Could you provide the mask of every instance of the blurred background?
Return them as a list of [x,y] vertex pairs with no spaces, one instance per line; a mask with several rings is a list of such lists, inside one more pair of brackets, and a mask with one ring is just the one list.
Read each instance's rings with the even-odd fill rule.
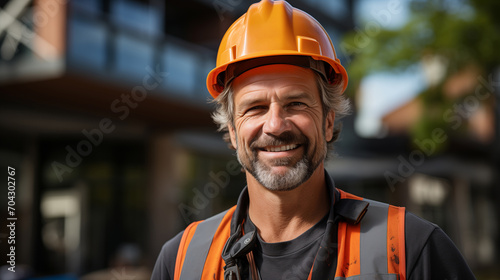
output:
[[[210,117],[213,108],[205,84],[206,75],[214,67],[217,47],[225,31],[255,1],[239,0],[0,0],[0,161],[3,174],[0,219],[0,279],[20,279],[32,277],[44,279],[147,279],[162,245],[192,221],[205,218],[233,205],[246,182],[232,151],[227,148]],[[351,0],[290,0],[290,4],[313,15],[330,34],[338,55],[350,76],[347,94],[352,100],[354,113],[343,119],[343,133],[327,166],[338,187],[358,195],[402,206],[442,227],[458,247],[479,279],[499,279],[499,188],[500,160],[498,94],[500,90],[500,26],[498,1],[460,0]],[[7,213],[7,168],[15,168],[16,273],[9,272]]]

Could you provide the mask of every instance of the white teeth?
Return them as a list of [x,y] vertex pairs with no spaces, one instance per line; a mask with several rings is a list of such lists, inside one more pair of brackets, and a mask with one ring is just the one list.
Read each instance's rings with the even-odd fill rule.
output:
[[291,150],[296,148],[299,145],[292,144],[294,145],[287,145],[276,147],[267,148],[266,151],[271,152],[278,152]]

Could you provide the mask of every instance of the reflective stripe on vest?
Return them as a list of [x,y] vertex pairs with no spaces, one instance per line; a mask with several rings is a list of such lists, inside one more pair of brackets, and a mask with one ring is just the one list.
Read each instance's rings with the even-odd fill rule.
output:
[[180,243],[176,260],[174,279],[181,279],[185,280],[192,279],[222,279],[224,262],[221,257],[223,247],[230,234],[230,226],[231,218],[236,208],[236,205],[230,209],[204,221],[192,223],[185,230]]
[[363,200],[368,201],[370,204],[364,218],[359,224],[353,225],[341,222],[338,229],[338,251],[337,268],[335,276],[335,280],[344,280],[342,279],[355,280],[360,279],[359,276],[374,276],[367,279],[396,280],[406,280],[405,243],[404,224],[405,208],[392,206],[387,204],[361,198],[340,190],[341,195],[341,199],[345,198]]
[[[405,280],[406,272],[404,234],[404,225],[405,209],[366,199],[370,203],[368,210],[360,224],[354,225],[340,222],[338,228],[338,251],[337,268],[334,280],[378,279],[383,280]],[[221,256],[222,249],[230,234],[230,222],[236,206],[229,210],[204,221],[191,224],[184,232],[177,255],[174,280],[223,279],[223,270],[224,262]],[[339,190],[342,198],[363,199]]]

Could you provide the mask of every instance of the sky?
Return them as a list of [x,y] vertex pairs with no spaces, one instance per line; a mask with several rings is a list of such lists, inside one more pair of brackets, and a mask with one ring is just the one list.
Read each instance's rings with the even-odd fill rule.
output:
[[[411,100],[426,87],[426,82],[422,68],[418,65],[405,72],[397,73],[377,73],[366,77],[362,80],[360,89],[362,97],[356,118],[355,129],[360,136],[369,138],[374,137],[382,137],[384,134],[384,130],[381,124],[381,118],[388,113]],[[373,21],[377,22],[383,27],[389,29],[396,29],[404,25],[407,21],[410,14],[408,5],[408,1],[394,0],[360,0],[355,12],[358,25],[363,26],[364,22]]]

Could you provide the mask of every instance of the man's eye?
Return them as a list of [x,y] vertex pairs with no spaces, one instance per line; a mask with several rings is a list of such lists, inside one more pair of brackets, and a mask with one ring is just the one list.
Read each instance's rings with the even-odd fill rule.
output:
[[297,108],[302,108],[308,105],[304,104],[306,103],[298,102],[292,102],[288,104],[288,107]]
[[246,110],[246,113],[253,112],[261,110],[263,110],[267,107],[263,106],[260,106],[261,105],[257,106],[254,106]]

